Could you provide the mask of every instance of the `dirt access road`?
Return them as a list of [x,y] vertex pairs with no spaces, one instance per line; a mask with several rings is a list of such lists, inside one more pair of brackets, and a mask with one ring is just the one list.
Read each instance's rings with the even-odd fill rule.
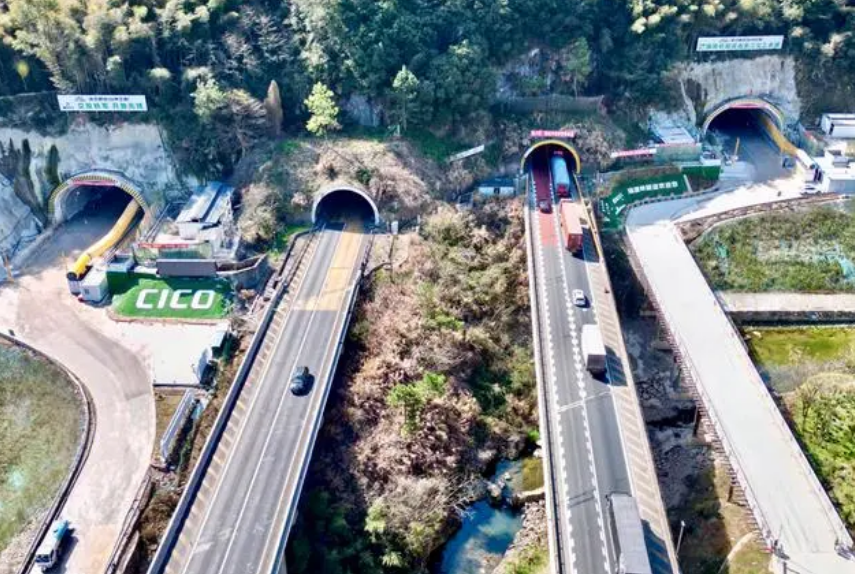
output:
[[145,344],[139,335],[143,326],[124,327],[110,321],[103,310],[80,304],[68,291],[64,275],[66,260],[104,234],[115,221],[117,214],[106,208],[67,223],[32,257],[23,275],[13,284],[0,284],[0,330],[13,329],[18,337],[61,362],[78,376],[91,393],[97,419],[92,449],[81,474],[62,512],[76,529],[67,551],[65,564],[54,570],[67,574],[96,574],[104,571],[126,515],[149,465],[155,429],[155,410],[149,375],[145,365]]

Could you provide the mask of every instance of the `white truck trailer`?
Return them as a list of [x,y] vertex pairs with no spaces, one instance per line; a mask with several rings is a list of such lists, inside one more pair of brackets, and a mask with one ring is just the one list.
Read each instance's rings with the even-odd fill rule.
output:
[[586,324],[582,326],[582,333],[581,342],[583,358],[588,371],[595,375],[602,375],[606,370],[606,351],[599,327],[593,324]]

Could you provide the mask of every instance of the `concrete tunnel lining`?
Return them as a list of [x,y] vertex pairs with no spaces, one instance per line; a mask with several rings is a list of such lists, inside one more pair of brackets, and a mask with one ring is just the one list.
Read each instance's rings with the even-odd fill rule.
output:
[[524,173],[529,156],[538,148],[550,145],[560,147],[570,153],[575,162],[573,169],[569,170],[573,173],[578,174],[581,168],[581,160],[579,154],[575,148],[567,142],[557,139],[544,139],[530,145],[523,154],[520,163],[520,171]]
[[122,191],[139,203],[147,218],[151,216],[151,208],[136,185],[120,175],[94,170],[72,176],[54,189],[48,200],[48,207],[50,218],[53,223],[62,223],[79,211],[73,211],[69,209],[70,194],[78,187],[93,187],[116,188]]
[[379,211],[374,201],[367,192],[356,187],[348,185],[332,185],[317,193],[313,202],[312,213],[312,221],[314,224],[317,220],[318,208],[326,197],[336,192],[348,192],[356,194],[365,200],[371,208],[374,218],[374,225],[379,225],[381,221]]
[[783,113],[778,107],[762,98],[744,97],[746,98],[738,98],[726,101],[720,104],[707,114],[701,128],[702,135],[705,135],[714,121],[723,114],[731,110],[737,109],[746,110],[755,110],[766,114],[775,124],[778,129],[783,131],[785,122]]

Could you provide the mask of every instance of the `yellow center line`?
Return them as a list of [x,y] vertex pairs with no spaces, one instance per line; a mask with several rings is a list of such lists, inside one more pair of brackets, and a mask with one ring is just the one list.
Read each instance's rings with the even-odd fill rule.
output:
[[363,229],[361,224],[347,221],[330,263],[327,278],[319,294],[299,303],[297,308],[302,309],[320,311],[337,311],[340,307],[349,286],[349,282],[358,259],[363,235]]

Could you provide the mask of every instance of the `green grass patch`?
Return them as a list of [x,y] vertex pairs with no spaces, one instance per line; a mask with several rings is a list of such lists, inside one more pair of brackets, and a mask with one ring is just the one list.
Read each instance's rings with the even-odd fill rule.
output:
[[71,382],[62,372],[51,364],[19,349],[0,345],[0,551],[4,550],[14,536],[19,534],[28,522],[46,510],[70,469],[81,435],[81,407]]
[[126,283],[125,290],[113,294],[113,309],[118,315],[137,318],[215,319],[223,318],[229,313],[232,303],[232,289],[227,281],[207,279],[171,278],[167,279],[133,276]]
[[442,163],[451,155],[462,150],[459,144],[444,138],[442,138],[425,129],[412,129],[403,134],[404,139],[408,141],[425,156],[437,162]]
[[715,228],[692,245],[692,250],[713,287],[717,289],[751,292],[787,291],[804,292],[855,292],[855,216],[827,206],[794,213],[773,213],[741,219]]
[[302,144],[296,140],[283,140],[279,145],[279,151],[282,156],[286,157],[290,156],[300,149]]
[[308,225],[299,225],[289,224],[279,231],[278,231],[274,237],[273,243],[268,253],[273,257],[283,254],[286,250],[294,235],[302,231],[308,230],[312,227]]
[[855,329],[844,327],[798,327],[796,328],[752,329],[749,334],[748,344],[756,361],[764,368],[802,364],[806,361],[825,363],[855,354]]
[[852,479],[855,474],[855,391],[852,387],[828,386],[805,384],[796,391],[790,408],[791,416],[796,432],[805,448],[808,455],[822,482],[830,488],[830,494],[850,530],[855,524],[855,483]]
[[759,541],[756,539],[744,545],[731,559],[726,569],[722,571],[731,574],[765,574],[769,572],[770,554]]
[[522,487],[523,491],[535,490],[544,486],[544,478],[543,463],[541,459],[533,457],[528,457],[523,459],[522,464]]
[[531,547],[526,549],[514,560],[506,567],[505,571],[509,574],[545,574],[548,570],[549,563],[548,554],[548,549],[544,547]]

